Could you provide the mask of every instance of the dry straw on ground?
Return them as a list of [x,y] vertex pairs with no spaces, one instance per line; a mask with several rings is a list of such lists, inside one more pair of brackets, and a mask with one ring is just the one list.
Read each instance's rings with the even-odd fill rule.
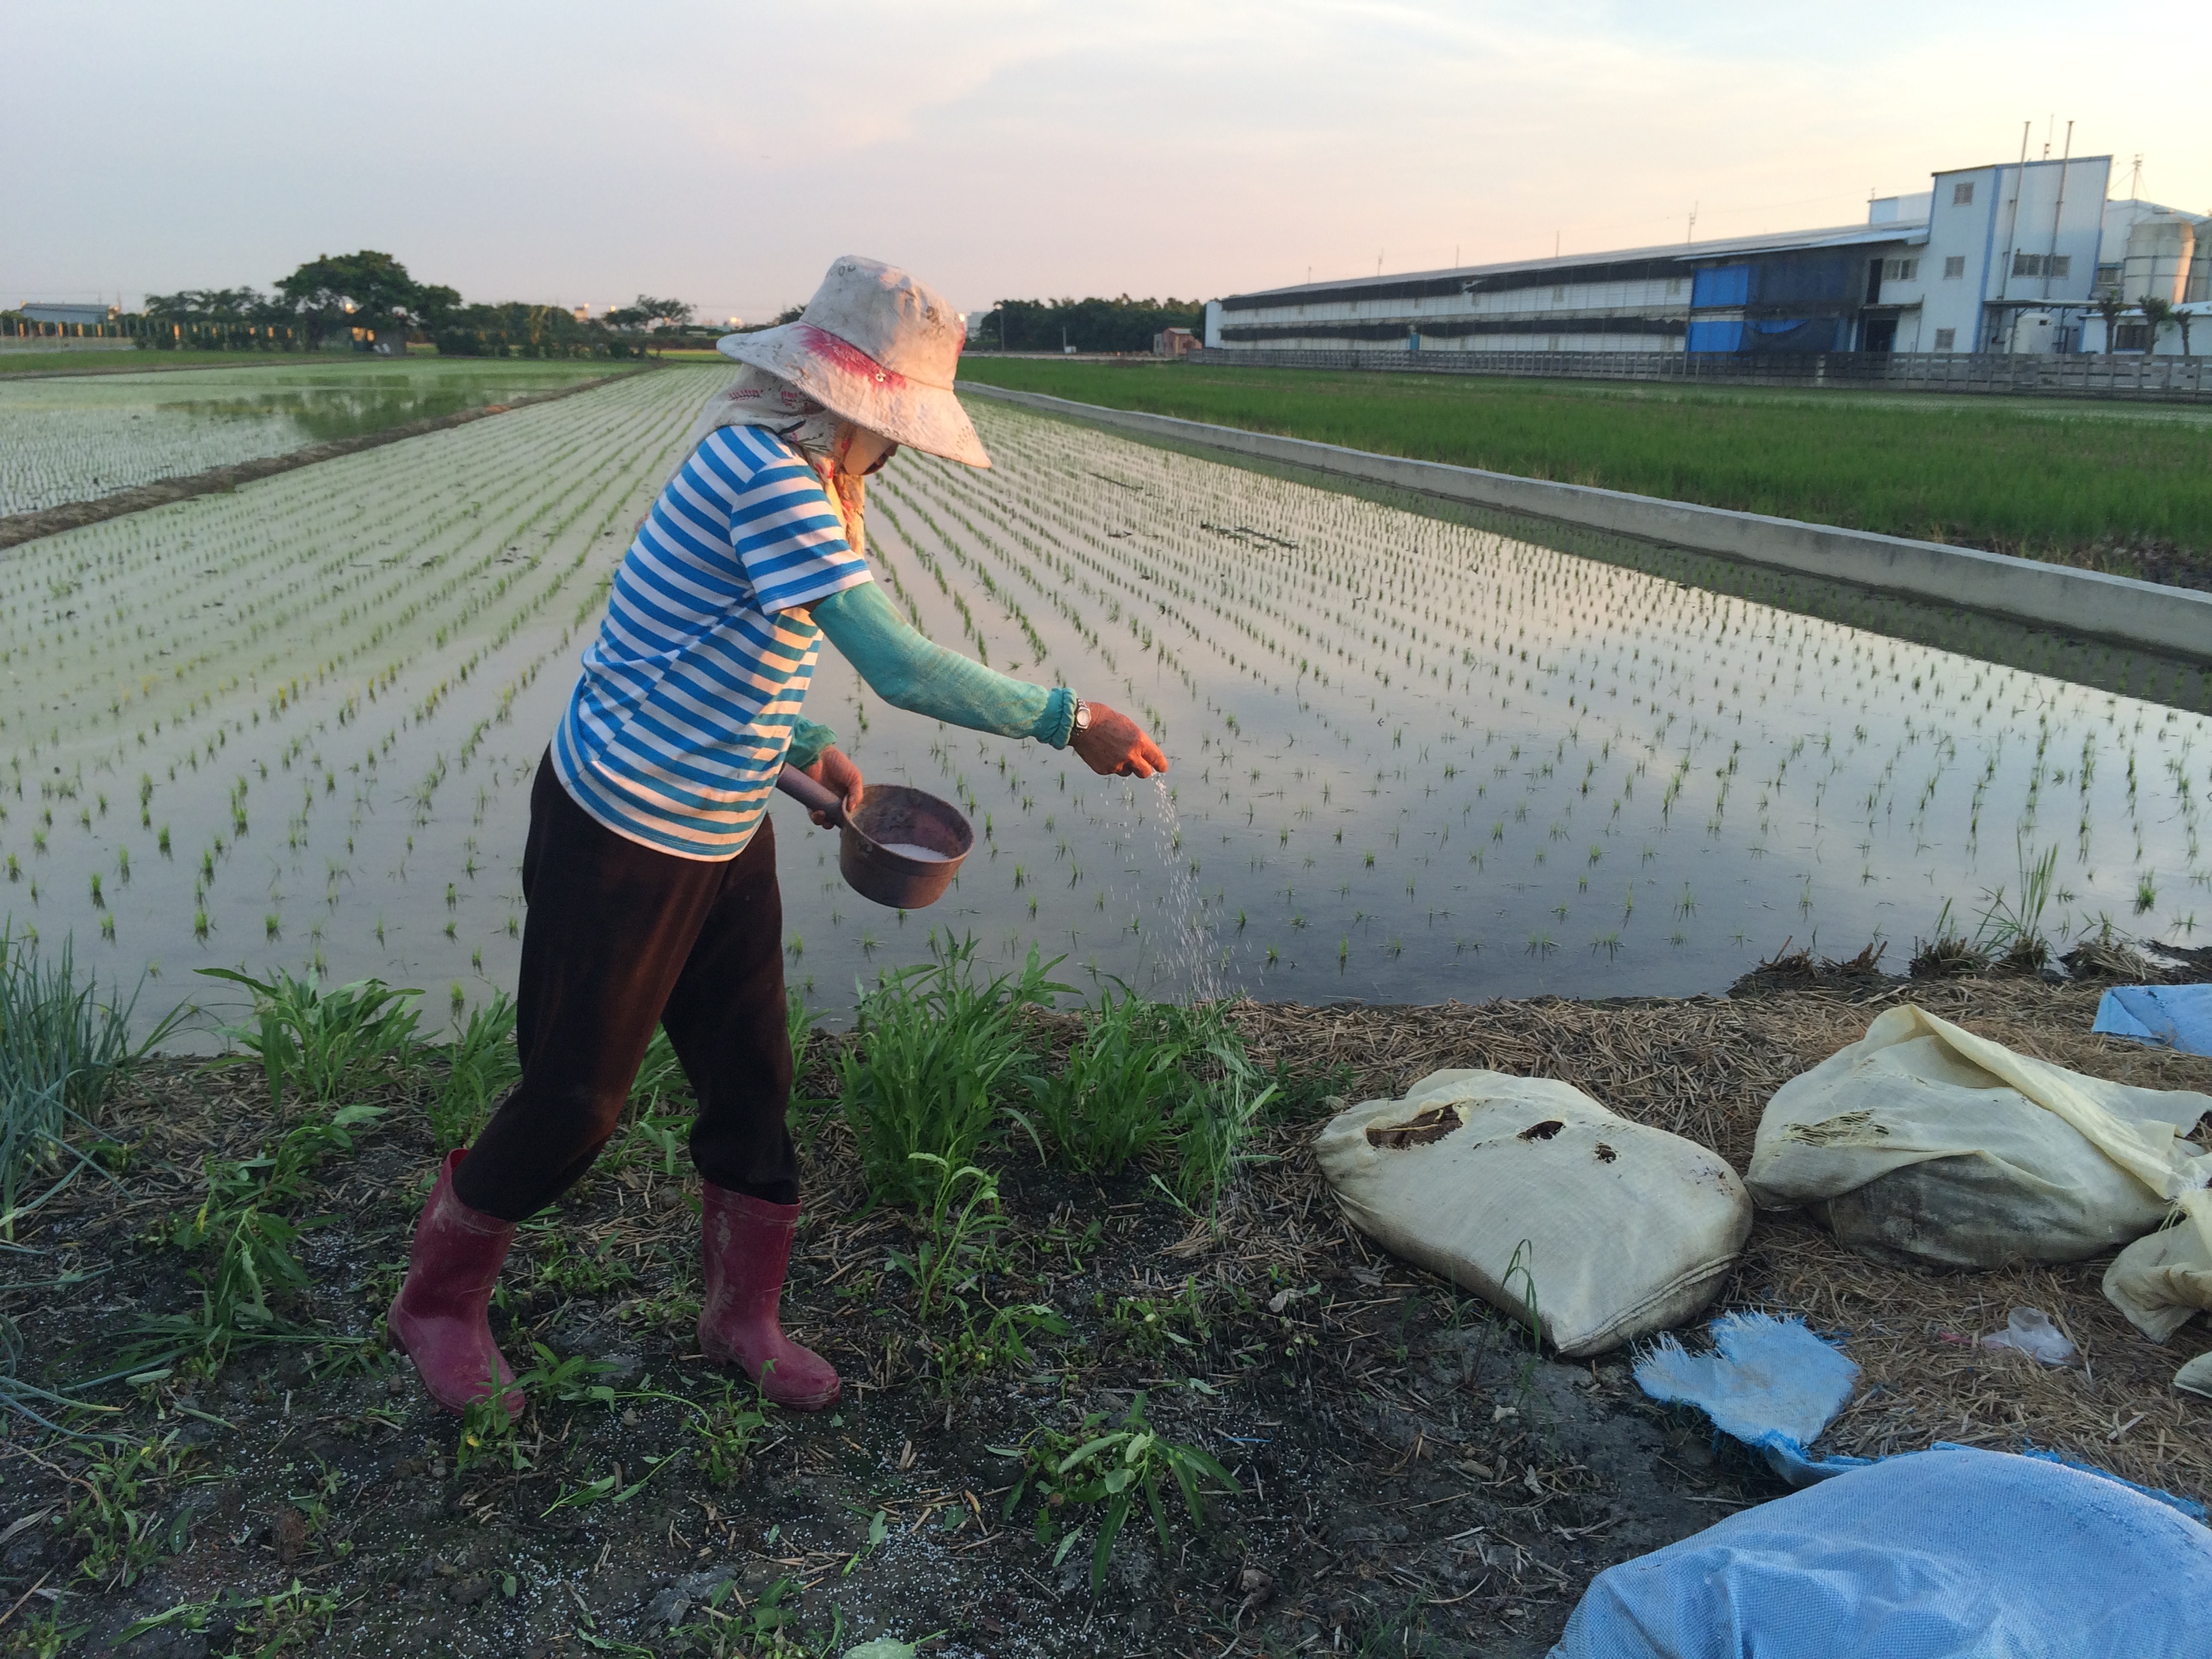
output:
[[[2160,1346],[2139,1335],[2100,1292],[2104,1261],[1950,1274],[1875,1261],[1846,1249],[1802,1218],[1761,1214],[1731,1284],[1717,1306],[1802,1315],[1814,1328],[1840,1339],[1862,1368],[1860,1391],[1822,1443],[1825,1449],[1864,1455],[1918,1449],[1939,1441],[2053,1449],[2145,1482],[2202,1496],[2212,1491],[2212,1402],[2174,1391],[2169,1379],[2182,1362],[2212,1345],[2203,1320]],[[2017,1050],[2082,1072],[2149,1087],[2212,1092],[2212,1061],[2093,1035],[2096,991],[2003,976],[1893,987],[1863,998],[1813,991],[1726,999],[1595,1004],[1553,1000],[1413,1008],[1239,1006],[1233,1018],[1264,1063],[1279,1059],[1297,1072],[1342,1072],[1355,1095],[1390,1095],[1435,1068],[1474,1066],[1565,1079],[1619,1113],[1713,1146],[1742,1170],[1763,1107],[1780,1084],[1858,1037],[1879,1010],[1905,1000]],[[2016,1353],[1978,1346],[2015,1305],[2043,1308],[2081,1348],[2077,1364],[2049,1370]],[[1297,1161],[1310,1133],[1302,1128],[1279,1149]],[[1320,1178],[1301,1160],[1303,1181]]]

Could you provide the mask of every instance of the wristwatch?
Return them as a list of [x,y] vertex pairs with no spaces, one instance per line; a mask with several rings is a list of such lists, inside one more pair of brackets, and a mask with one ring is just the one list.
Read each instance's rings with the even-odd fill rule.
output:
[[1086,701],[1079,696],[1075,700],[1071,733],[1087,732],[1091,725],[1091,709]]

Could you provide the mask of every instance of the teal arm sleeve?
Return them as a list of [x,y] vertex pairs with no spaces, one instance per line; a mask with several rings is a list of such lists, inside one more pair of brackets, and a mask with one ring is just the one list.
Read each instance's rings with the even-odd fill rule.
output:
[[793,720],[786,758],[787,763],[802,769],[813,765],[823,750],[836,744],[837,734],[831,729],[801,717]]
[[879,697],[897,707],[963,726],[1011,738],[1030,737],[1063,749],[1072,732],[1076,697],[1066,687],[1044,688],[1011,678],[927,640],[900,615],[872,581],[841,591],[814,605],[811,614],[824,633]]

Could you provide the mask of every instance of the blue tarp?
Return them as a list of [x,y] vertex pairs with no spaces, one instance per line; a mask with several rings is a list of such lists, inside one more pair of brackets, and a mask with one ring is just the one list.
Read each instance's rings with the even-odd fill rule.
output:
[[[1708,1415],[1719,1431],[1761,1452],[1771,1467],[1793,1486],[1804,1486],[1871,1465],[1872,1460],[1851,1456],[1814,1457],[1808,1449],[1848,1401],[1859,1370],[1856,1364],[1796,1318],[1780,1319],[1754,1312],[1723,1316],[1709,1325],[1712,1351],[1692,1356],[1669,1334],[1661,1335],[1634,1367],[1633,1377],[1648,1395],[1664,1403],[1692,1405]],[[2104,1471],[2062,1458],[2056,1453],[2031,1449],[2024,1455],[2112,1480],[2200,1522],[2207,1517],[2203,1504],[2158,1490],[2135,1486]],[[1940,1441],[1934,1449],[1960,1449]]]
[[2107,990],[2101,999],[2094,1028],[2094,1031],[2151,1042],[2199,1055],[2212,1055],[2212,984],[2124,987]]
[[1889,1458],[1731,1516],[1699,1534],[1600,1574],[1576,1610],[1552,1659],[2195,1659],[2208,1649],[2204,1610],[2212,1599],[2212,1531],[2117,1480],[2039,1459],[1959,1446]]
[[1723,1316],[1709,1328],[1715,1348],[1708,1354],[1692,1355],[1670,1334],[1662,1336],[1634,1367],[1634,1378],[1647,1395],[1663,1402],[1693,1405],[1705,1412],[1720,1430],[1763,1453],[1770,1465],[1793,1485],[1802,1486],[1863,1464],[1863,1459],[1812,1460],[1807,1449],[1848,1401],[1859,1367],[1808,1329],[1801,1321],[1750,1313]]

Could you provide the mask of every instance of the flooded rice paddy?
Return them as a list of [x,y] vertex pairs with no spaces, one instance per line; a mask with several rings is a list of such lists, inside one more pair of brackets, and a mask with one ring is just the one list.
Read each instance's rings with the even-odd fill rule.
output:
[[[985,475],[903,454],[871,486],[870,556],[888,592],[931,636],[1026,678],[1063,681],[1152,725],[1175,763],[1163,782],[1098,779],[1063,754],[951,729],[884,706],[829,652],[809,704],[869,774],[957,800],[978,843],[939,904],[904,916],[860,899],[837,878],[835,838],[778,800],[789,975],[818,1007],[842,1011],[856,981],[967,933],[1000,963],[1036,946],[1085,990],[1111,975],[1154,994],[1422,1001],[1503,994],[1678,994],[1719,988],[1788,939],[1837,956],[1886,939],[1894,968],[1917,937],[2017,914],[2024,872],[2049,872],[2040,924],[2056,939],[2100,927],[2188,942],[2212,909],[2198,823],[2212,775],[2212,732],[2201,712],[1942,648],[1376,502],[976,404],[996,468]],[[442,1013],[512,987],[523,916],[519,878],[529,784],[630,534],[720,370],[686,367],[23,545],[0,565],[0,845],[10,921],[146,987],[149,1012],[218,988],[193,968],[286,969],[422,987]]]
[[[605,363],[427,359],[404,362],[334,356],[242,368],[112,375],[36,377],[0,381],[0,517],[114,494],[119,490],[538,393],[609,372]],[[149,368],[158,369],[159,354],[148,353]]]

